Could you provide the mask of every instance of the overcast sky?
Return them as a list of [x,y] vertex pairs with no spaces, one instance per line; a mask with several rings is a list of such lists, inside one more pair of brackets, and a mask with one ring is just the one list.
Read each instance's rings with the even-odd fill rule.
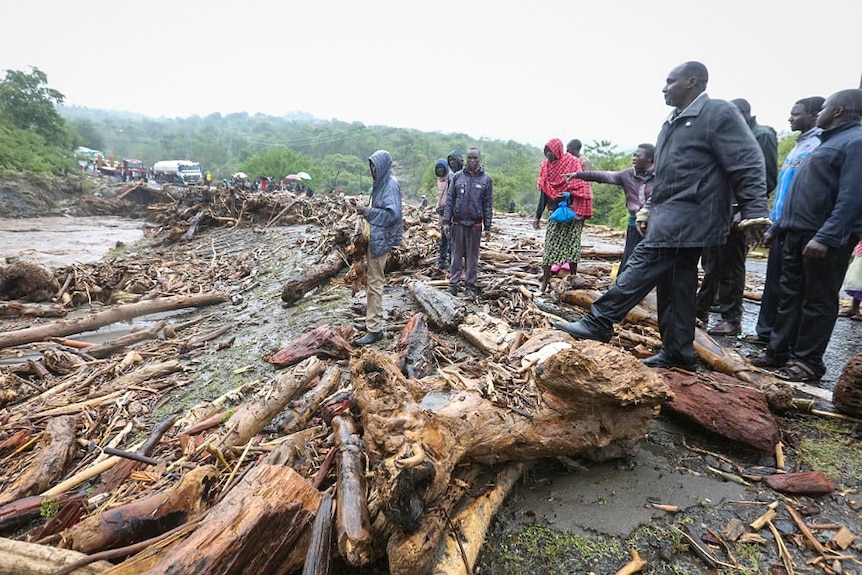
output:
[[66,0],[33,0],[2,7],[4,29],[0,37],[0,68],[27,71],[33,65],[47,74],[49,86],[65,94],[67,104],[170,117],[248,112],[280,116],[298,110],[320,118],[517,141],[542,147],[549,138],[611,141],[623,150],[654,139],[669,110],[660,93],[669,70],[687,60],[701,60],[710,70],[709,95],[721,98],[747,97],[759,121],[786,132],[788,111],[796,99],[858,87],[862,70],[862,0],[778,1],[755,0],[687,1],[572,0],[435,2],[416,0],[199,1],[73,2]]

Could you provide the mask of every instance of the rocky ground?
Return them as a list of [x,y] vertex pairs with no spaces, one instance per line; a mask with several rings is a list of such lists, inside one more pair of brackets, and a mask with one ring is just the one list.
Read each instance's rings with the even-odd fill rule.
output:
[[[752,479],[758,467],[775,465],[775,459],[702,432],[685,422],[666,415],[659,416],[635,457],[603,464],[562,459],[536,461],[508,498],[490,528],[475,572],[486,574],[614,574],[630,561],[634,550],[645,560],[644,574],[716,573],[862,573],[862,493],[862,428],[858,422],[798,411],[778,415],[788,471],[821,470],[837,487],[830,495],[794,496],[779,493]],[[235,386],[237,372],[244,378],[268,377],[272,369],[260,359],[314,326],[329,322],[345,324],[362,315],[365,294],[335,281],[315,291],[294,306],[286,306],[278,298],[285,278],[295,271],[314,264],[314,255],[306,251],[320,230],[312,225],[272,227],[263,233],[249,228],[211,230],[188,242],[160,247],[143,241],[119,252],[118,257],[204,258],[227,253],[247,260],[254,269],[254,281],[244,285],[241,302],[204,321],[213,327],[230,323],[234,337],[230,349],[213,350],[186,359],[196,383],[176,391],[166,403],[175,407],[209,399]],[[59,211],[83,216],[77,194],[58,188],[48,193],[0,185],[0,217],[21,217]],[[419,309],[404,286],[409,274],[394,276],[384,295],[387,326],[399,326]],[[494,242],[505,243],[533,232],[526,217],[502,215],[496,220]],[[814,538],[825,547],[844,527],[857,537],[854,542],[819,554],[794,519],[794,514],[811,527]],[[622,237],[596,234],[588,226],[585,243],[619,242]],[[343,573],[386,573],[385,563],[359,570],[336,566]],[[776,513],[770,523],[753,529],[750,525],[772,507]],[[839,319],[846,338],[855,337],[856,323]],[[830,406],[820,398],[814,405],[819,411],[830,412]],[[383,350],[394,341],[392,332],[378,345]],[[840,371],[839,353],[830,369],[832,376]],[[749,317],[757,305],[746,302]]]

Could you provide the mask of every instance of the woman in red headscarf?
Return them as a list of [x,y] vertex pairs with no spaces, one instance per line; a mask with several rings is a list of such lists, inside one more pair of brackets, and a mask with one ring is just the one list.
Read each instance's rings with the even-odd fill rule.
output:
[[[541,192],[534,222],[534,228],[538,230],[543,212],[552,213],[561,202],[567,202],[577,216],[569,223],[560,223],[549,219],[546,233],[542,265],[543,272],[541,287],[542,292],[547,290],[551,273],[564,269],[569,269],[573,285],[576,278],[577,266],[580,259],[581,235],[585,220],[592,217],[592,192],[589,182],[577,179],[567,180],[565,174],[583,170],[580,159],[565,151],[562,140],[553,137],[544,147],[545,160],[541,164],[536,188]],[[568,191],[568,200],[563,196]]]

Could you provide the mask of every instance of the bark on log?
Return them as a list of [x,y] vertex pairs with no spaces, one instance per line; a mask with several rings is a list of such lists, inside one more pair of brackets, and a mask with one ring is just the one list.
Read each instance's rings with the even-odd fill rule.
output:
[[494,486],[487,491],[471,499],[451,520],[456,532],[449,533],[431,570],[434,575],[471,575],[492,519],[512,488],[521,477],[528,464],[517,462],[508,465],[497,474]]
[[[0,573],[15,575],[52,575],[60,569],[82,558],[83,554],[73,551],[32,543],[28,543],[0,537]],[[104,573],[113,567],[107,561],[98,561],[79,568],[72,572],[72,575],[96,575]]]
[[299,272],[285,282],[281,295],[281,300],[289,305],[293,305],[302,298],[305,294],[336,275],[343,268],[347,266],[344,256],[337,250],[333,250],[323,261],[312,266],[306,267],[304,271]]
[[331,550],[333,507],[333,500],[331,494],[326,491],[322,497],[312,529],[312,535],[308,550],[304,561],[302,575],[329,575],[331,562]]
[[270,386],[259,393],[249,402],[242,404],[233,414],[225,425],[226,429],[214,444],[219,447],[244,446],[252,437],[258,433],[301,391],[308,388],[309,384],[324,372],[325,365],[315,358],[310,358],[289,372],[282,373],[275,377]]
[[353,352],[353,348],[347,340],[353,330],[352,326],[335,327],[325,324],[305,333],[295,340],[264,359],[278,368],[288,367],[313,356],[322,356],[337,359],[347,359]]
[[54,337],[60,337],[93,330],[118,322],[150,314],[190,307],[199,307],[218,304],[229,300],[229,295],[222,293],[209,293],[191,296],[178,296],[114,306],[104,311],[75,319],[11,331],[0,334],[0,349],[7,347],[41,341]]
[[338,389],[341,383],[341,369],[339,365],[331,364],[315,386],[289,405],[281,424],[281,433],[288,434],[306,428],[322,401]]
[[47,424],[39,443],[37,456],[22,474],[17,477],[15,481],[0,494],[0,506],[24,497],[39,493],[51,485],[62,476],[66,466],[72,459],[76,446],[75,424],[77,419],[73,416],[63,416],[50,419]]
[[683,417],[709,431],[731,440],[751,446],[763,453],[773,453],[780,436],[777,420],[770,410],[764,394],[758,389],[749,386],[730,376],[720,373],[699,373],[693,374],[667,370],[662,370],[665,381],[674,392],[675,398],[662,408]]
[[[4,531],[20,525],[40,516],[42,506],[48,498],[40,496],[30,496],[21,498],[0,507],[0,531]],[[57,498],[51,500],[58,502],[60,506],[81,496],[70,494],[65,494]]]
[[365,459],[361,442],[351,418],[337,415],[332,421],[332,426],[335,436],[335,443],[338,450],[337,459],[337,490],[336,521],[337,543],[340,555],[351,565],[360,566],[369,564],[373,557],[373,541],[370,517],[366,497],[365,472]]
[[103,513],[88,517],[62,534],[60,546],[89,554],[106,549],[112,549],[145,540],[170,530],[185,522],[190,517],[196,515],[208,506],[210,491],[218,479],[218,472],[214,466],[208,465],[194,469],[183,476],[178,485],[140,500],[113,508]]
[[223,500],[210,509],[206,518],[187,538],[172,548],[144,573],[148,575],[172,575],[205,573],[209,575],[236,575],[252,573],[265,573],[275,575],[287,575],[298,569],[304,560],[311,537],[311,525],[320,503],[321,494],[291,468],[264,464],[258,464],[248,472],[236,486],[229,491]]
[[439,328],[449,332],[455,333],[467,314],[467,310],[462,301],[452,297],[444,291],[433,288],[421,282],[413,281],[408,283],[408,288],[431,323]]
[[434,373],[436,369],[434,354],[434,346],[430,336],[426,316],[422,313],[415,313],[401,331],[395,346],[397,356],[396,363],[404,376],[411,378],[418,379]]
[[387,356],[373,349],[366,350],[351,363],[351,379],[362,415],[366,450],[374,471],[373,484],[387,518],[407,533],[416,530],[424,509],[434,505],[447,488],[453,468],[464,459],[487,462],[528,459],[564,455],[576,455],[601,460],[630,455],[645,434],[661,403],[672,398],[672,392],[655,372],[619,350],[596,342],[579,342],[576,347],[562,351],[545,361],[536,383],[540,391],[538,404],[525,416],[492,403],[474,391],[438,392],[426,409],[413,399],[412,381],[405,378]]

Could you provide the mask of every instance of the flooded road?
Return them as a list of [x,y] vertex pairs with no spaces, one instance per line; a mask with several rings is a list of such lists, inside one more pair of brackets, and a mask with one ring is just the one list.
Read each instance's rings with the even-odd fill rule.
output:
[[98,261],[119,243],[129,244],[143,238],[143,221],[109,216],[89,217],[76,217],[54,216],[47,217],[20,219],[0,219],[0,261],[5,262],[6,257],[17,257],[43,265],[51,270],[77,262],[84,263]]

